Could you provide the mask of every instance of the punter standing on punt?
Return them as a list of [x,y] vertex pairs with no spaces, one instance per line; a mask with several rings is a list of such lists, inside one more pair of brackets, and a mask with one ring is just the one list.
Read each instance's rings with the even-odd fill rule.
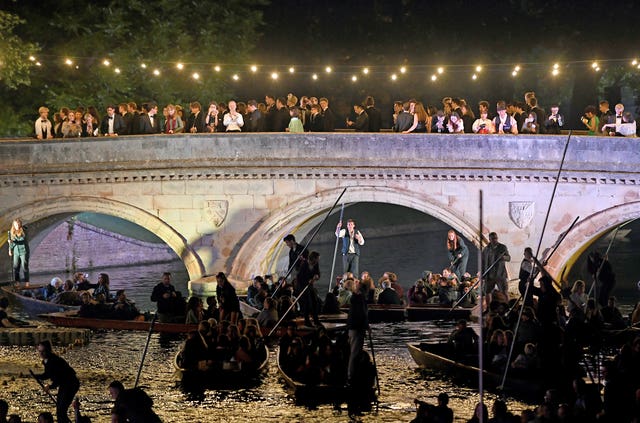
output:
[[447,244],[448,256],[450,263],[450,270],[457,275],[459,281],[461,282],[466,271],[467,263],[469,255],[469,250],[462,238],[452,229],[450,229],[447,234]]
[[29,247],[28,240],[25,228],[20,218],[13,220],[8,238],[9,248],[9,256],[13,258],[13,267],[15,282],[20,282],[20,268],[22,267],[25,285],[29,283]]
[[347,229],[342,229],[342,221],[339,222],[336,229],[336,236],[343,239],[342,240],[343,273],[351,272],[355,275],[359,275],[359,268],[360,246],[364,245],[365,241],[363,236],[356,228],[356,222],[352,219],[347,220]]

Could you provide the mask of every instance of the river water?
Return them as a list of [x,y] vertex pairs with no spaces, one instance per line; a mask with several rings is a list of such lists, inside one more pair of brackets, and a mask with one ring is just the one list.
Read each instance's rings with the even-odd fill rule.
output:
[[[336,414],[329,405],[312,410],[296,405],[278,376],[275,364],[275,351],[271,351],[271,364],[267,375],[258,387],[233,391],[216,390],[206,391],[204,398],[195,400],[181,391],[176,383],[171,362],[180,345],[181,338],[168,338],[153,334],[140,381],[155,402],[155,409],[165,422],[341,422],[348,421],[347,413]],[[456,421],[465,421],[471,417],[478,394],[475,390],[456,385],[451,381],[429,372],[420,372],[407,351],[406,343],[444,339],[452,329],[451,323],[425,322],[405,322],[392,324],[375,324],[372,328],[381,392],[378,410],[363,416],[362,420],[372,422],[409,422],[415,415],[414,398],[434,403],[438,393],[448,392]],[[397,234],[370,230],[367,238],[366,225],[361,225],[367,241],[360,270],[370,270],[375,279],[388,270],[397,272],[405,289],[426,269],[438,271],[447,264],[443,244],[448,227],[440,222],[436,224],[425,215],[405,214],[394,216],[395,211],[383,210],[367,222],[370,228],[396,222],[416,225],[416,230]],[[147,337],[146,333],[108,331],[95,333],[87,345],[61,349],[61,355],[77,370],[81,383],[80,396],[84,412],[97,422],[108,422],[111,404],[106,387],[113,379],[121,379],[128,388],[133,385]],[[53,409],[35,382],[27,376],[29,367],[42,370],[34,347],[4,347],[0,348],[0,383],[3,388],[1,397],[9,402],[10,412],[20,414],[24,421],[35,421],[38,412]],[[112,290],[124,288],[141,310],[154,310],[149,297],[154,285],[159,282],[162,272],[172,271],[175,288],[187,294],[187,274],[181,262],[163,264],[105,269],[110,276]],[[628,246],[640,244],[624,242],[609,255],[620,278],[616,291],[624,313],[628,313],[638,297],[634,279],[638,271],[637,253]],[[323,278],[328,284],[334,245],[331,236],[323,236],[310,249],[320,250]],[[509,407],[514,413],[534,406],[508,398]],[[365,222],[367,207],[349,209],[350,216]],[[32,282],[47,282],[53,275],[34,275]],[[469,270],[476,269],[475,254],[472,248]],[[608,241],[603,239],[594,245],[603,252]],[[90,280],[96,282],[98,271],[89,271]],[[319,283],[318,288],[322,297],[326,291],[325,283]],[[487,393],[489,403],[497,397]],[[341,265],[338,261],[336,271],[340,272]],[[514,260],[519,256],[512,252]]]

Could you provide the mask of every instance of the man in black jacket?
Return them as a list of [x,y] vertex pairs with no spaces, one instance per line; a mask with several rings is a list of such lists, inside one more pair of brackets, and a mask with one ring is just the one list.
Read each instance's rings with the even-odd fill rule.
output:
[[51,379],[52,383],[44,388],[47,393],[52,389],[58,388],[56,400],[56,406],[57,422],[70,422],[67,412],[79,388],[79,381],[74,370],[64,359],[53,353],[50,340],[41,341],[37,346],[37,350],[42,360],[44,367],[44,373],[38,375],[34,375],[36,379],[41,380]]
[[350,306],[348,314],[347,323],[350,351],[347,375],[350,384],[355,373],[356,359],[363,349],[365,334],[369,327],[367,300],[366,302],[368,288],[366,284],[358,283],[357,287],[350,299]]
[[365,101],[365,111],[367,114],[369,123],[368,128],[368,132],[380,132],[382,125],[382,119],[380,111],[375,108],[375,102],[373,96],[368,96]]

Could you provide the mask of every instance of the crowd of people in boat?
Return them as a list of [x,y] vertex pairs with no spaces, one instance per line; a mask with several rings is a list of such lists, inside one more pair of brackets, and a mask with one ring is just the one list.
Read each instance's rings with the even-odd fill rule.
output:
[[[558,104],[551,104],[547,113],[541,106],[534,92],[526,92],[523,101],[499,101],[493,106],[486,100],[480,101],[476,107],[459,97],[445,97],[438,105],[428,105],[414,98],[394,103],[391,128],[383,128],[382,112],[375,107],[375,99],[368,95],[364,101],[353,104],[353,111],[342,121],[329,106],[329,100],[325,97],[287,95],[279,97],[266,95],[263,103],[252,99],[245,102],[233,100],[226,102],[211,101],[205,107],[198,101],[194,101],[184,108],[180,105],[167,104],[159,114],[157,103],[153,102],[138,104],[132,102],[108,105],[103,117],[95,106],[62,107],[53,116],[53,123],[49,119],[49,108],[39,107],[39,116],[34,125],[35,137],[39,139],[147,134],[209,133],[220,132],[330,132],[341,126],[360,132],[379,132],[386,129],[401,133],[557,134],[567,127]],[[588,105],[581,118],[582,128],[592,135],[636,136],[636,123],[632,113],[624,110],[622,103],[615,104],[615,114],[609,110],[609,102],[603,99],[598,106]]]

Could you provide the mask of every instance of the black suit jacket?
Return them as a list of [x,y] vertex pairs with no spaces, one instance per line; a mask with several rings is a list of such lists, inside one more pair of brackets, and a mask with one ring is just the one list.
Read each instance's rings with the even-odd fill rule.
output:
[[139,120],[140,125],[139,128],[139,134],[156,134],[161,132],[160,125],[160,120],[158,116],[159,115],[155,115],[153,125],[151,123],[148,113],[144,113],[140,115]]
[[281,108],[276,110],[275,111],[273,132],[284,132],[288,126],[290,121],[290,115],[288,110],[285,106]]
[[315,115],[316,116],[311,115],[308,117],[306,130],[310,131],[311,132],[322,132],[325,130],[324,121],[323,115],[319,113]]
[[356,132],[365,132],[369,130],[369,118],[366,112],[363,111],[363,112],[359,114],[353,126],[355,128]]
[[245,124],[243,130],[247,132],[265,132],[264,125],[264,120],[262,114],[257,108],[256,110],[246,115],[245,120]]
[[382,121],[381,112],[371,105],[370,107],[366,108],[365,111],[368,116],[369,125],[368,132],[379,132],[382,127]]
[[335,128],[335,116],[331,109],[327,107],[322,113],[323,118],[324,122],[324,131],[327,132],[333,132]]
[[201,110],[196,114],[193,113],[189,115],[185,129],[185,132],[191,132],[191,129],[195,127],[197,133],[206,133],[205,124],[205,115]]
[[393,128],[394,132],[402,132],[409,129],[413,125],[414,117],[413,115],[407,112],[403,111],[397,115],[396,122]]
[[[119,113],[115,113],[113,117],[114,121],[113,126],[113,134],[126,135],[127,131],[126,129],[126,125],[123,118]],[[107,114],[103,119],[100,128],[100,133],[104,135],[108,134],[109,122],[109,117]]]

